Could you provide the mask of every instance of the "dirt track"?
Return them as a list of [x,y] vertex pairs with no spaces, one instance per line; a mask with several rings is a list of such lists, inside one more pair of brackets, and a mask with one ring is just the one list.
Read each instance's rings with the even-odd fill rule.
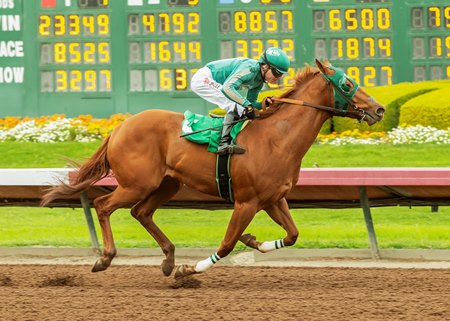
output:
[[450,270],[404,269],[320,268],[278,267],[243,267],[217,266],[203,274],[179,283],[172,278],[164,278],[157,266],[113,266],[105,272],[91,273],[88,265],[0,265],[0,320],[175,320],[450,320]]

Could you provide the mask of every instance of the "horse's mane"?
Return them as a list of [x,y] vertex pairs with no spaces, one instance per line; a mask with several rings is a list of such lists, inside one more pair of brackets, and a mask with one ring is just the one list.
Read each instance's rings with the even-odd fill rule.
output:
[[[279,98],[288,98],[302,86],[313,78],[320,72],[318,68],[310,66],[309,64],[306,64],[304,68],[297,72],[294,79],[294,85],[279,96]],[[262,112],[260,116],[261,118],[265,118],[270,116],[280,109],[282,102],[274,102],[266,111]]]

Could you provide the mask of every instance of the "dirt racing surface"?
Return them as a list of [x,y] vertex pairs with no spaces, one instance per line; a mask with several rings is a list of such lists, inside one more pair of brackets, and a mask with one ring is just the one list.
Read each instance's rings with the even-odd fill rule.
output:
[[241,267],[217,265],[203,274],[175,282],[172,277],[165,278],[157,266],[112,266],[105,272],[91,273],[88,265],[0,265],[0,320],[122,320],[324,320],[450,320],[450,269],[444,269],[316,268],[292,267]]

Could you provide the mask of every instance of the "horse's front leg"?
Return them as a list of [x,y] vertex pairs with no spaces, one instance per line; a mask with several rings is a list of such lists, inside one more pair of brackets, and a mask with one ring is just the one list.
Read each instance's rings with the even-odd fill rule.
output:
[[225,236],[217,252],[205,259],[198,262],[195,266],[183,265],[178,267],[175,274],[175,278],[178,278],[193,274],[204,272],[211,267],[221,259],[227,256],[232,251],[243,232],[251,222],[255,215],[257,210],[256,204],[248,203],[235,203],[235,208],[227,228]]
[[294,222],[289,210],[288,204],[285,198],[281,198],[278,202],[271,206],[264,209],[273,220],[287,231],[287,235],[285,238],[277,240],[271,241],[260,242],[256,240],[256,237],[250,234],[245,234],[240,237],[240,241],[250,247],[258,250],[263,253],[278,249],[287,246],[294,245],[298,237],[298,230]]

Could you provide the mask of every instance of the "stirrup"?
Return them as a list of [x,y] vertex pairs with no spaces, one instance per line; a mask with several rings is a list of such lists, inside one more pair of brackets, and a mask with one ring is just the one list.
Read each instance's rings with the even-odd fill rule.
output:
[[238,145],[232,144],[229,144],[221,146],[218,147],[217,154],[221,155],[230,154],[242,154],[246,152],[246,150],[245,148]]
[[231,154],[243,154],[247,151],[246,150],[244,147],[237,145],[230,144],[228,148],[228,153]]

